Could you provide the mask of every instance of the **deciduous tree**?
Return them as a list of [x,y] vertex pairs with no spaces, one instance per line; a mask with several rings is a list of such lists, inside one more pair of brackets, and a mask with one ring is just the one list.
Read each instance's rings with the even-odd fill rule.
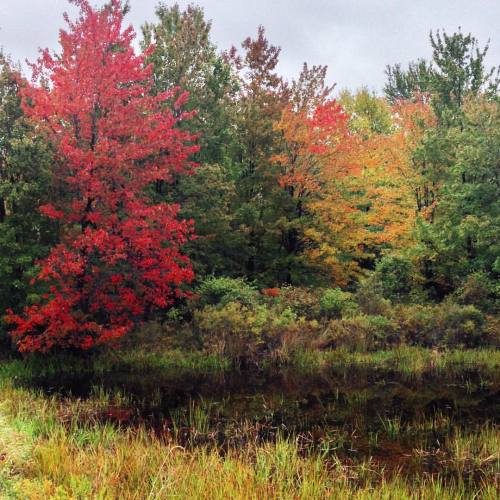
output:
[[[61,241],[42,262],[38,280],[46,281],[50,288],[43,302],[27,307],[22,315],[10,314],[7,319],[14,327],[12,334],[21,351],[46,351],[55,347],[87,348],[119,338],[156,309],[169,307],[176,298],[184,295],[183,285],[194,277],[188,260],[179,250],[191,235],[190,222],[177,219],[178,207],[162,203],[152,204],[147,194],[147,187],[159,181],[170,182],[174,173],[188,173],[193,169],[188,157],[198,149],[190,143],[192,137],[176,125],[189,116],[180,110],[187,96],[174,90],[153,95],[151,67],[144,65],[145,56],[135,54],[132,44],[134,33],[131,27],[123,29],[123,3],[113,0],[100,10],[93,9],[86,0],[72,0],[80,9],[80,16],[74,23],[66,17],[69,29],[60,33],[61,52],[54,56],[45,49],[34,69],[34,83],[22,91],[24,111],[38,127],[46,132],[57,151],[55,171],[59,183],[53,189],[65,195],[40,208],[45,215],[59,224]],[[173,102],[175,113],[168,105]]]

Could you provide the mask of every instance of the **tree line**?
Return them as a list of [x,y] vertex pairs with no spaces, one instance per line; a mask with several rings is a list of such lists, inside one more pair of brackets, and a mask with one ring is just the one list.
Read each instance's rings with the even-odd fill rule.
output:
[[431,32],[432,59],[388,66],[382,97],[366,89],[337,91],[327,84],[327,67],[305,64],[294,80],[288,82],[277,70],[281,49],[268,40],[263,26],[237,46],[221,52],[211,39],[211,25],[201,8],[158,5],[155,22],[143,24],[139,55],[133,47],[134,30],[123,26],[128,4],[115,0],[96,10],[85,0],[76,0],[81,15],[61,32],[59,53],[41,52],[30,82],[3,54],[0,59],[0,311],[6,311],[3,325],[22,351],[49,350],[55,347],[88,348],[115,340],[145,320],[157,317],[192,296],[196,283],[210,276],[242,278],[264,290],[289,285],[301,287],[339,287],[351,293],[368,280],[390,299],[439,301],[458,292],[472,294],[479,307],[497,312],[500,266],[500,119],[498,70],[485,67],[486,50],[470,33]]

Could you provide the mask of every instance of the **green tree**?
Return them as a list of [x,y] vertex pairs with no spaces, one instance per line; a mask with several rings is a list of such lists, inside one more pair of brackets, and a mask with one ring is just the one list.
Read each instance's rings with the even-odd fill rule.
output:
[[189,93],[186,110],[196,110],[194,117],[181,125],[199,137],[200,150],[194,159],[199,163],[193,176],[178,176],[173,186],[157,185],[155,196],[181,204],[181,217],[194,220],[197,238],[188,245],[187,251],[191,258],[197,274],[227,273],[233,274],[240,264],[234,253],[241,243],[231,227],[235,188],[234,157],[236,149],[236,139],[233,125],[235,110],[234,100],[237,90],[237,82],[231,67],[218,52],[210,37],[211,23],[205,19],[203,10],[193,4],[182,10],[177,3],[170,7],[161,2],[156,9],[157,21],[143,25],[142,49],[146,49],[154,43],[154,49],[147,59],[153,66],[155,92],[162,92],[178,88]]
[[384,87],[384,91],[385,95],[390,102],[394,103],[399,100],[412,100],[416,94],[426,93],[431,91],[432,66],[425,59],[420,59],[415,62],[409,62],[407,69],[403,69],[400,63],[386,66],[386,72],[387,81]]
[[384,90],[385,94],[389,101],[393,102],[399,99],[414,99],[419,93],[430,94],[436,112],[441,121],[445,121],[455,118],[467,96],[483,93],[496,94],[500,83],[497,68],[486,68],[485,60],[489,47],[488,43],[481,49],[477,39],[471,34],[463,34],[460,28],[451,35],[437,30],[435,34],[431,31],[429,37],[432,50],[432,58],[431,63],[421,58],[416,62],[410,62],[406,71],[398,64],[386,68],[387,81]]
[[241,56],[234,46],[225,56],[232,65],[239,81],[239,91],[236,104],[237,112],[235,120],[239,149],[235,158],[237,167],[236,181],[237,203],[233,224],[238,233],[245,238],[238,257],[242,265],[241,274],[253,280],[258,279],[263,285],[275,283],[280,273],[281,264],[275,261],[280,253],[281,232],[273,230],[282,213],[279,200],[281,193],[276,177],[276,171],[272,158],[279,151],[278,146],[279,132],[274,128],[290,98],[290,91],[288,85],[276,71],[281,49],[271,44],[266,38],[264,28],[260,26],[256,38],[248,37],[242,44],[243,53]]
[[230,103],[236,91],[236,82],[229,66],[217,52],[216,47],[210,39],[211,23],[205,19],[203,9],[190,4],[184,11],[176,4],[169,6],[161,2],[156,9],[157,23],[147,23],[142,27],[143,37],[141,44],[144,50],[154,43],[154,49],[146,61],[153,64],[154,72],[155,91],[161,92],[178,88],[189,93],[186,110],[196,110],[195,116],[185,124],[191,131],[199,134],[200,151],[197,158],[202,163],[226,163],[232,143],[232,135]]
[[4,312],[6,308],[21,309],[26,302],[38,301],[40,290],[35,290],[28,296],[28,285],[30,280],[36,273],[36,260],[47,255],[50,247],[57,237],[56,228],[48,219],[40,214],[37,207],[47,200],[51,190],[51,167],[53,159],[50,147],[42,137],[36,135],[32,127],[23,116],[18,91],[22,81],[19,73],[13,69],[7,57],[0,53],[0,311]]
[[495,236],[498,232],[498,126],[497,110],[499,81],[497,68],[487,68],[485,59],[488,51],[488,44],[481,48],[476,38],[470,34],[465,34],[460,30],[450,35],[445,32],[429,33],[433,60],[429,63],[423,60],[410,64],[406,71],[399,65],[387,68],[388,80],[384,91],[388,100],[410,99],[416,102],[430,98],[437,120],[436,126],[427,128],[412,154],[412,163],[420,179],[416,194],[418,211],[421,216],[418,220],[419,245],[416,250],[421,258],[422,268],[431,296],[439,298],[451,292],[472,272],[485,272],[489,277],[495,268],[495,255],[499,255]]
[[498,72],[495,68],[487,69],[485,65],[485,58],[489,48],[488,43],[481,49],[476,38],[470,34],[464,35],[460,29],[451,35],[437,31],[435,35],[431,32],[430,39],[433,51],[433,62],[434,66],[431,79],[431,90],[436,96],[435,107],[439,117],[447,109],[455,112],[461,108],[467,96],[475,96],[482,92],[496,93],[499,84]]
[[366,88],[362,88],[353,94],[346,89],[340,93],[339,101],[350,116],[349,128],[356,133],[360,133],[367,138],[373,134],[390,134],[393,130],[393,120],[390,107],[386,101],[372,93]]
[[453,159],[440,190],[434,224],[426,229],[428,257],[439,282],[452,289],[456,288],[471,273],[482,272],[494,279],[498,279],[500,272],[500,204],[500,165],[498,159],[500,148],[500,103],[483,97],[468,98],[463,105],[463,121],[447,130],[447,147],[453,151]]

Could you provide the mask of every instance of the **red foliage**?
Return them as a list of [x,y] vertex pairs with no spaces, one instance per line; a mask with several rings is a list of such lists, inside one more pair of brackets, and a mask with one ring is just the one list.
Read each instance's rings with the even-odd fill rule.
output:
[[[148,193],[157,184],[172,181],[172,173],[190,173],[194,166],[188,158],[196,149],[190,136],[175,125],[190,117],[180,109],[187,96],[176,91],[153,96],[151,92],[152,76],[150,67],[144,67],[144,56],[135,54],[131,44],[135,34],[131,28],[122,29],[123,10],[120,0],[114,0],[102,10],[94,10],[86,0],[72,0],[80,9],[80,18],[74,23],[67,20],[69,29],[60,33],[61,54],[55,58],[44,50],[37,64],[33,65],[33,84],[26,86],[22,93],[24,111],[40,129],[45,130],[57,151],[56,177],[58,182],[53,191],[62,194],[53,204],[40,207],[44,214],[60,222],[61,241],[41,264],[39,279],[48,282],[50,290],[43,303],[27,307],[21,316],[9,312],[7,319],[14,327],[12,334],[21,351],[46,351],[56,346],[87,349],[95,345],[119,338],[155,309],[168,307],[176,297],[183,296],[182,285],[193,279],[193,273],[188,259],[180,253],[180,247],[192,234],[192,222],[177,220],[178,207],[161,203],[153,204]],[[175,114],[170,110],[169,102],[174,102]]]
[[[274,127],[281,132],[284,140],[283,152],[273,156],[272,161],[280,166],[278,177],[278,184],[295,198],[304,199],[312,195],[321,193],[325,186],[323,175],[325,171],[331,170],[337,156],[351,143],[348,139],[348,117],[341,105],[334,100],[329,100],[321,104],[317,105],[311,113],[306,108],[296,111],[290,106],[283,111],[281,119]],[[351,172],[347,168],[342,169],[335,165],[335,174],[338,178]]]
[[278,288],[267,288],[262,290],[262,294],[269,297],[278,297],[280,294],[280,289]]

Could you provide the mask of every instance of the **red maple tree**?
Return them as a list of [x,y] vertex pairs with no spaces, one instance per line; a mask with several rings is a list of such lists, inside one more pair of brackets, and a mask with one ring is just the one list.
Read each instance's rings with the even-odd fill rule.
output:
[[52,57],[46,49],[33,67],[33,82],[22,90],[24,112],[36,123],[37,129],[47,133],[57,152],[55,202],[40,208],[44,214],[60,222],[60,242],[42,263],[38,279],[46,281],[50,290],[40,304],[28,306],[20,316],[9,311],[7,319],[13,326],[12,335],[21,351],[47,351],[54,347],[88,348],[120,337],[156,309],[168,307],[178,297],[184,296],[183,285],[193,279],[193,272],[188,259],[180,253],[180,247],[192,234],[192,222],[177,219],[178,206],[151,202],[155,184],[171,181],[173,173],[189,173],[195,167],[188,159],[197,149],[192,137],[177,126],[180,121],[190,118],[181,108],[188,95],[177,90],[153,96],[151,68],[144,65],[145,55],[136,55],[132,46],[133,30],[122,26],[124,9],[121,1],[113,0],[103,9],[93,9],[87,0],[72,0],[80,9],[79,19],[72,23],[65,14],[69,29],[60,32],[61,54]]

